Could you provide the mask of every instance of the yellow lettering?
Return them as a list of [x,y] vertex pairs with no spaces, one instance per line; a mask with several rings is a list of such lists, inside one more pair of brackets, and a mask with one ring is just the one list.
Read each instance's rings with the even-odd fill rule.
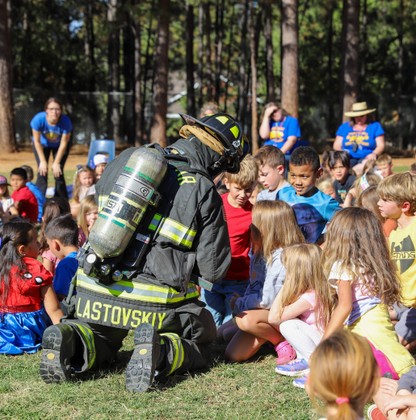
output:
[[104,318],[102,320],[103,322],[107,322],[108,320],[108,314],[109,310],[113,307],[111,305],[107,304],[103,304],[104,309],[105,307]]
[[132,329],[136,328],[140,325],[141,319],[141,312],[140,310],[136,310],[132,312],[132,316],[131,327]]
[[126,308],[122,307],[122,320],[123,326],[126,326],[128,324],[132,310],[131,308]]
[[81,316],[80,309],[81,302],[81,298],[78,298],[77,303],[77,307],[76,311],[78,316]]
[[100,319],[101,312],[100,309],[102,307],[102,303],[97,301],[94,301],[92,307],[91,319],[97,321]]
[[159,313],[157,314],[158,316],[158,329],[161,329],[162,327],[163,320],[166,318],[167,314],[165,313]]
[[85,303],[84,310],[82,316],[84,318],[85,318],[89,319],[90,317],[90,302],[88,299]]
[[156,314],[154,311],[152,314],[152,324],[151,322],[152,326],[155,326]]
[[152,314],[152,312],[143,312],[142,317],[142,323],[145,323],[150,324],[149,319]]
[[113,306],[111,319],[111,323],[115,325],[119,325],[120,324],[121,316],[121,308],[117,306]]

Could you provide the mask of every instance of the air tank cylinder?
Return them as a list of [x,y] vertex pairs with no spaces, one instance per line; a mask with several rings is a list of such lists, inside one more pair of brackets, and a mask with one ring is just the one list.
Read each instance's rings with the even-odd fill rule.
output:
[[149,205],[155,205],[159,196],[157,190],[167,170],[167,164],[162,152],[153,148],[141,147],[134,151],[118,177],[112,190],[105,204],[93,226],[89,236],[89,243],[96,254],[101,258],[112,258],[121,255],[126,248],[142,219]]

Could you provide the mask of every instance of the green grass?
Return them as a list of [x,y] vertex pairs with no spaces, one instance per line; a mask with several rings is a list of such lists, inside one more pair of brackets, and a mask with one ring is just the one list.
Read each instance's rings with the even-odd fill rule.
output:
[[132,349],[132,337],[130,333],[121,351],[119,359],[110,372],[99,372],[94,375],[86,374],[80,379],[59,385],[44,384],[38,373],[40,358],[40,354],[17,356],[0,356],[0,419],[50,419],[54,418],[99,419],[122,419],[127,418],[150,419],[261,419],[265,418],[284,419],[307,419],[316,418],[305,392],[292,386],[292,379],[276,375],[274,371],[274,357],[270,355],[262,356],[251,362],[239,364],[229,364],[219,361],[208,371],[173,378],[169,382],[143,394],[132,394],[125,390],[124,369]]

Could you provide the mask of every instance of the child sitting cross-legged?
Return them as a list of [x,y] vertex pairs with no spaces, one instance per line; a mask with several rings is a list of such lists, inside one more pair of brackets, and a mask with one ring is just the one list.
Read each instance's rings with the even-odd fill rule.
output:
[[[309,370],[308,362],[311,355],[321,340],[326,326],[329,321],[333,303],[334,294],[325,278],[321,263],[321,249],[315,244],[297,244],[284,249],[282,255],[282,262],[286,270],[286,277],[282,288],[271,306],[268,320],[271,325],[276,326],[284,337],[296,351],[297,358],[286,364],[276,366],[276,373],[287,376],[293,376],[306,375]],[[292,383],[297,387],[304,388],[307,376],[301,376]]]

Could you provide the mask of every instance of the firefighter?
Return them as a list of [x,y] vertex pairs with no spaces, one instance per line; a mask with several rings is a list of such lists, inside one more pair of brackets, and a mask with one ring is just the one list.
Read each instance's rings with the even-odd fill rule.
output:
[[[248,151],[248,143],[239,124],[227,114],[220,113],[199,119],[182,114],[185,124],[179,131],[181,138],[163,151],[167,164],[166,173],[158,189],[160,200],[146,228],[150,236],[140,234],[140,226],[121,257],[95,271],[91,267],[94,254],[93,245],[79,257],[80,267],[74,281],[76,293],[71,299],[72,309],[60,324],[49,327],[44,333],[40,372],[42,379],[48,383],[59,383],[69,379],[75,374],[100,367],[113,360],[129,330],[134,329],[134,349],[126,370],[126,388],[134,392],[144,392],[150,387],[154,379],[207,367],[209,360],[209,345],[216,337],[216,328],[211,315],[200,301],[196,281],[207,288],[225,275],[231,260],[228,235],[221,200],[212,180],[223,171],[238,173],[241,160]],[[96,187],[100,209],[116,199],[112,191],[122,172],[128,173],[129,159],[138,148],[130,148],[108,165]],[[122,210],[118,210],[118,226],[122,217]]]

